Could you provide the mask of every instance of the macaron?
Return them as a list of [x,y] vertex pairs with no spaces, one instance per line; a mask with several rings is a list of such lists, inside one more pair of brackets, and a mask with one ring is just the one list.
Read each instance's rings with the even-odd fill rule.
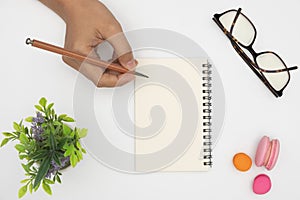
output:
[[245,172],[249,170],[251,168],[252,164],[252,159],[247,154],[240,152],[242,153],[237,153],[233,158],[233,163],[236,169],[240,171]]
[[265,174],[258,174],[260,175],[256,176],[253,182],[253,191],[255,194],[259,194],[260,195],[265,194],[269,192],[272,186],[271,179]]
[[260,141],[257,148],[255,159],[255,163],[257,167],[265,166],[267,170],[269,170],[273,169],[277,162],[280,148],[280,144],[278,139],[270,140],[270,138],[266,136],[264,136]]

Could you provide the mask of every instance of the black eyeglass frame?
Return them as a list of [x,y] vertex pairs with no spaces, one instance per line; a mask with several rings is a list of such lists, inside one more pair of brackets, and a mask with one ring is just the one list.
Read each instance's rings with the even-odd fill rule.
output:
[[[270,51],[266,51],[258,53],[254,51],[253,46],[254,43],[257,35],[257,31],[254,25],[249,18],[244,15],[241,11],[243,9],[239,8],[238,10],[232,9],[224,12],[220,14],[215,14],[213,18],[215,22],[228,38],[231,42],[232,45],[237,52],[243,59],[246,63],[252,70],[260,79],[273,94],[277,97],[281,97],[284,89],[285,89],[288,84],[290,80],[290,75],[289,71],[297,69],[298,67],[296,66],[288,68],[283,60],[274,52]],[[247,19],[253,28],[255,33],[252,42],[247,46],[244,45],[237,40],[232,34],[233,29],[236,22],[240,14]],[[280,60],[283,64],[285,68],[277,70],[266,70],[262,68],[259,67],[257,63],[257,57],[261,55],[266,53],[270,53],[273,54],[280,59]],[[282,89],[278,91],[272,86],[266,78],[263,73],[275,73],[284,72],[285,70],[288,74],[288,80]],[[230,31],[227,30],[222,24],[219,19],[223,15],[227,13],[232,11],[236,12],[236,15],[231,26]],[[248,58],[250,57],[242,50],[241,46],[242,47],[249,51],[253,57],[254,61],[254,63],[252,59]]]

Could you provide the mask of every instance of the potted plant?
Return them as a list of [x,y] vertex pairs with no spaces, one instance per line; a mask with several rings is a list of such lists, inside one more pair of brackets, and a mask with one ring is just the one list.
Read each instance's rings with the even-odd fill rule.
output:
[[75,167],[78,162],[83,159],[83,154],[87,152],[85,150],[80,143],[80,139],[87,135],[87,129],[71,128],[68,123],[74,122],[75,120],[65,114],[57,115],[53,107],[54,103],[47,104],[47,100],[44,98],[40,98],[39,105],[35,105],[36,111],[36,116],[32,117],[28,117],[24,120],[30,124],[30,126],[25,126],[22,119],[19,123],[14,122],[13,127],[14,131],[10,132],[3,132],[4,138],[0,146],[1,147],[11,141],[18,141],[14,148],[18,151],[19,158],[23,161],[22,166],[25,172],[26,179],[22,180],[21,183],[24,184],[19,190],[18,197],[21,198],[29,191],[31,193],[37,190],[41,185],[45,192],[51,195],[52,191],[50,185],[57,183],[55,182],[61,183],[61,170],[69,166]]

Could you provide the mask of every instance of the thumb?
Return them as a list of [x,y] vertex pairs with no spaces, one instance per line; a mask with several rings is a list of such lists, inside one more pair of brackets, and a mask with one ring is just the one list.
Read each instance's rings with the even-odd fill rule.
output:
[[120,32],[106,39],[113,47],[114,49],[114,57],[117,58],[117,59],[122,66],[128,69],[133,69],[136,67],[137,63],[137,62],[134,58],[131,47],[125,36],[123,32]]
[[134,58],[132,52],[131,52],[124,54],[118,57],[118,60],[121,65],[126,68],[130,70],[135,68],[137,66],[137,62]]

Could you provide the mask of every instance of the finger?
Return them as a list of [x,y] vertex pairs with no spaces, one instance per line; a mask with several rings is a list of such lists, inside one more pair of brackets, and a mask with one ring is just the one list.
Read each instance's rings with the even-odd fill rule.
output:
[[123,75],[114,74],[107,72],[105,72],[101,77],[97,85],[99,87],[114,87],[121,86],[132,81],[135,78],[134,75],[130,74],[121,74]]
[[[114,52],[113,51],[113,56],[111,60],[111,62],[115,63],[119,63],[120,65],[120,62],[119,62],[117,54]],[[135,58],[134,62],[135,62],[134,66],[135,64],[135,68],[138,64],[138,62]],[[130,66],[129,69],[131,69]],[[133,67],[132,69],[134,69]]]
[[125,74],[119,75],[118,77],[119,79],[118,86],[121,86],[126,84],[134,80],[135,80],[135,76],[132,74],[127,73]]
[[112,87],[121,86],[125,84],[130,82],[135,79],[135,76],[131,74],[120,74],[114,71],[109,70],[103,71],[103,69],[93,65],[86,63],[82,63],[76,60],[68,58],[69,57],[63,57],[64,62],[75,69],[79,69],[78,71],[81,73],[90,80],[98,87]]
[[133,56],[132,52],[129,53],[121,54],[118,58],[119,63],[124,67],[130,70],[134,70],[134,69],[136,66],[136,61]]
[[63,56],[62,59],[64,62],[65,63],[73,68],[78,71],[79,67],[80,69],[80,64],[77,60],[68,58],[69,57]]
[[[96,85],[98,85],[98,83],[102,76],[105,70],[104,68],[98,67],[90,64],[86,62],[81,62],[71,58],[65,57],[63,57],[63,61],[67,64],[72,67],[78,71],[90,80]],[[87,57],[98,58],[97,54],[93,51]]]
[[136,62],[132,53],[132,50],[130,45],[125,35],[122,30],[121,26],[118,24],[116,24],[114,29],[112,29],[108,30],[106,34],[104,34],[105,39],[113,46],[114,50],[114,57],[117,57],[120,64],[124,67],[130,69],[134,69],[136,66]]
[[117,63],[118,63],[122,66],[130,70],[134,71],[135,67],[137,66],[137,62],[134,58],[132,52],[126,53],[122,55],[118,56],[116,52],[114,52],[112,60]]

